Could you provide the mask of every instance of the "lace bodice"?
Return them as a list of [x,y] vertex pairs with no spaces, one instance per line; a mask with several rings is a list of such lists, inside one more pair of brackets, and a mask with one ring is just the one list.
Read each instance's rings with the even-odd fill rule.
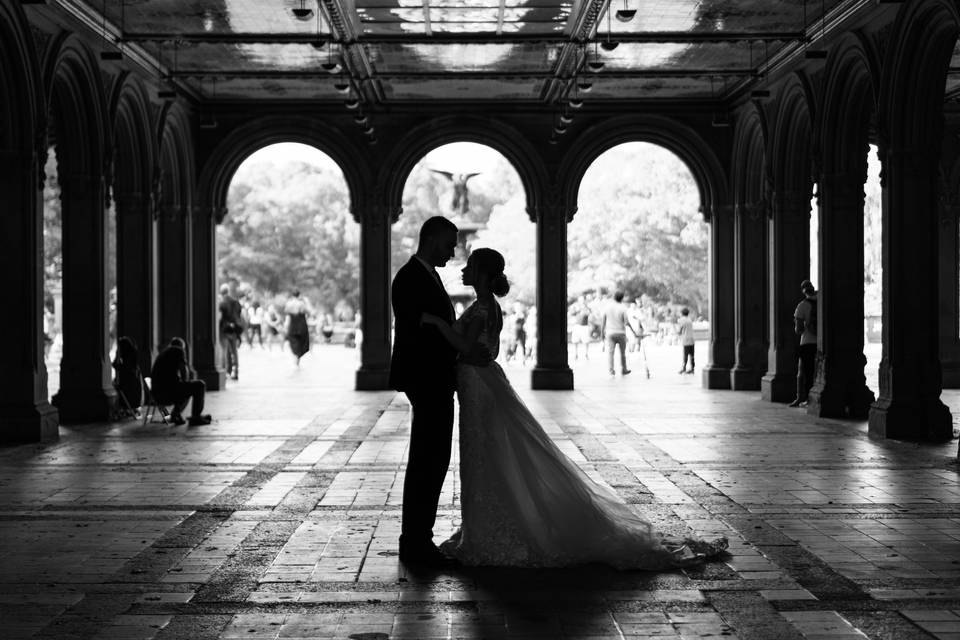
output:
[[483,329],[477,341],[486,346],[491,355],[492,359],[496,359],[498,355],[500,342],[500,332],[502,328],[502,313],[498,304],[494,301],[484,304],[478,300],[471,304],[454,324],[454,328],[461,334],[465,333],[467,328],[475,317],[480,316],[483,320]]

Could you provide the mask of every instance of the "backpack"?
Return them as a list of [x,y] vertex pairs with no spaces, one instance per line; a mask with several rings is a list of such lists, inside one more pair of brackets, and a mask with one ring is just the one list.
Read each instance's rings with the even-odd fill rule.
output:
[[810,319],[806,327],[809,331],[815,335],[818,335],[818,309],[817,300],[806,298],[806,302],[810,305]]

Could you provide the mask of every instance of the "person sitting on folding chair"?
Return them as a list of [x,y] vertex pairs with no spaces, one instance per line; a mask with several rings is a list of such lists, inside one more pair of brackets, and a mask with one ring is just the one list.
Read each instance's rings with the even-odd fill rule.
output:
[[174,424],[181,425],[185,422],[181,413],[192,399],[191,416],[188,423],[192,426],[205,425],[211,423],[211,415],[202,413],[204,403],[205,385],[203,381],[198,380],[187,362],[185,342],[178,336],[171,340],[169,345],[159,353],[153,364],[151,372],[151,388],[152,394],[157,403],[174,405],[170,417]]

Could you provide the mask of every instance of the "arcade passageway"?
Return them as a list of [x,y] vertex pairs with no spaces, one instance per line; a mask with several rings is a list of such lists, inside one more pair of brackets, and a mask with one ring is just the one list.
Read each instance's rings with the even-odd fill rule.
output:
[[[0,451],[0,633],[4,638],[205,639],[220,638],[348,638],[367,640],[449,638],[750,638],[767,640],[813,638],[954,639],[960,631],[960,490],[956,485],[955,444],[913,444],[868,438],[866,423],[817,418],[740,393],[702,390],[693,376],[605,377],[600,367],[579,369],[576,392],[528,391],[524,375],[514,375],[516,386],[565,452],[669,533],[725,534],[732,541],[728,558],[701,568],[661,573],[617,572],[598,567],[559,571],[466,570],[420,575],[407,572],[396,558],[400,498],[409,426],[407,401],[393,392],[364,393],[344,389],[337,372],[352,367],[353,351],[319,346],[298,372],[286,359],[270,360],[256,350],[244,352],[246,376],[235,386],[209,395],[214,424],[196,428],[104,423],[64,429],[58,444],[21,446]],[[456,459],[441,500],[439,535],[452,533],[459,511]]]

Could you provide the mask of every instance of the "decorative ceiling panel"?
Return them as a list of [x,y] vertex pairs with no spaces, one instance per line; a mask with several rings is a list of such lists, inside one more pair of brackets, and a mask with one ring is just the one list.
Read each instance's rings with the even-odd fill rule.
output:
[[[202,72],[216,73],[221,72],[240,71],[246,73],[267,72],[312,71],[320,72],[320,65],[328,61],[327,50],[319,50],[308,44],[280,44],[201,42],[180,42],[175,48],[168,46],[164,51],[163,57],[167,65],[177,73]],[[176,62],[174,65],[174,50],[176,54]]]
[[369,57],[377,73],[411,73],[415,72],[438,73],[447,72],[546,73],[556,58],[558,47],[541,43],[491,44],[463,44],[366,45]]
[[[140,33],[154,32],[180,34],[205,34],[216,35],[247,33],[270,34],[314,34],[318,31],[317,8],[316,2],[304,2],[303,6],[315,10],[311,19],[301,21],[294,17],[292,10],[301,6],[300,0],[273,0],[266,2],[259,0],[124,0],[111,0],[105,4],[108,18],[115,25],[123,25],[123,32]],[[330,33],[327,25],[320,19],[319,29],[321,33]]]
[[589,103],[599,99],[629,100],[652,99],[669,100],[692,99],[707,99],[713,97],[714,93],[708,78],[680,77],[658,78],[640,78],[606,77],[597,76],[593,81],[593,87],[590,93],[581,96]]
[[408,79],[398,78],[383,82],[388,99],[400,101],[449,100],[478,101],[527,100],[536,100],[541,90],[544,81],[540,79],[518,78],[493,78],[479,79],[456,77],[445,79],[422,79],[416,78]]
[[425,34],[490,33],[554,33],[563,31],[571,12],[572,2],[559,0],[504,0],[503,4],[496,0],[356,0],[355,7],[363,35],[378,35],[400,33]]
[[190,82],[190,86],[197,90],[207,99],[247,100],[252,97],[275,100],[319,100],[328,102],[343,99],[343,95],[339,94],[332,86],[333,79],[315,78],[292,78],[272,79],[231,77],[224,79],[218,79],[215,85],[211,80]]
[[750,52],[750,43],[732,42],[720,43],[622,43],[614,50],[609,52],[597,47],[589,47],[587,59],[591,61],[599,60],[605,63],[603,72],[661,70],[724,70],[753,68],[763,62],[763,47],[754,45],[754,51]]
[[[803,29],[805,14],[807,23],[812,24],[821,18],[820,2],[813,0],[706,0],[611,0],[611,6],[614,12],[626,7],[637,11],[635,16],[630,22],[620,22],[612,15],[609,21],[605,15],[599,26],[600,32],[627,33],[658,32],[666,31],[727,32],[798,31]],[[825,11],[829,12],[840,0],[824,0]]]

